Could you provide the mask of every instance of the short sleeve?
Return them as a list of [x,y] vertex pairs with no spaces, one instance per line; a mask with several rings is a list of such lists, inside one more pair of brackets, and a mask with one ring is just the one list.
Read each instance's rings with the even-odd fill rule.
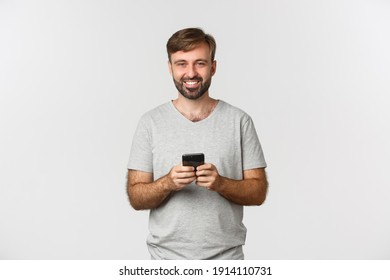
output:
[[151,144],[151,134],[150,132],[151,126],[147,116],[143,116],[140,120],[136,129],[133,139],[127,168],[130,169],[153,173],[153,160]]
[[241,140],[242,148],[243,170],[247,170],[257,168],[263,168],[267,167],[267,166],[261,145],[253,122],[251,118],[247,116],[248,117],[244,122],[242,128]]

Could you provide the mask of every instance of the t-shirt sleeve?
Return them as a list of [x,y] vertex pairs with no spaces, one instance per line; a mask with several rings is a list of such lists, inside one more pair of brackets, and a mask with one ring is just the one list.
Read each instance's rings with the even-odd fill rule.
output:
[[263,168],[267,167],[262,148],[252,119],[248,115],[248,118],[244,122],[242,128],[242,140],[241,138],[242,148],[243,170],[247,170],[257,168]]
[[136,129],[133,139],[127,168],[130,169],[153,173],[153,160],[151,144],[152,142],[150,130],[150,122],[147,117],[148,116],[143,116],[140,120]]

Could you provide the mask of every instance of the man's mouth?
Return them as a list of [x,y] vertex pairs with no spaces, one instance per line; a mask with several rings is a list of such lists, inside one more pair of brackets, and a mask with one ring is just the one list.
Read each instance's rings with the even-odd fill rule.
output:
[[201,83],[200,82],[199,80],[186,80],[185,82],[184,80],[184,85],[188,88],[194,88],[199,87],[197,86]]

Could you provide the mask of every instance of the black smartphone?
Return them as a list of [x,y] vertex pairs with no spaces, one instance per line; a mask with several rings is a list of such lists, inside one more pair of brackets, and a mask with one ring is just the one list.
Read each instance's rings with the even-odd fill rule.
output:
[[182,155],[182,162],[183,166],[192,166],[196,169],[197,166],[205,164],[204,163],[204,154],[202,153],[195,153],[191,154],[186,154]]

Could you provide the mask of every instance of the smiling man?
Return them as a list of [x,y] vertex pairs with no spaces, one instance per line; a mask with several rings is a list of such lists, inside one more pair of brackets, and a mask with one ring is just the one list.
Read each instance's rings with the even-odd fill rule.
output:
[[[246,237],[246,228],[243,223],[243,205],[260,205],[265,201],[268,185],[265,172],[266,164],[263,153],[252,119],[243,111],[223,101],[210,98],[209,91],[212,78],[216,71],[215,51],[216,45],[214,38],[196,27],[177,31],[167,42],[168,66],[178,93],[177,99],[166,103],[144,114],[139,121],[133,140],[128,167],[128,182],[127,189],[130,202],[135,210],[150,210],[149,223],[150,234],[147,238],[147,244],[152,259],[244,259],[243,247]],[[204,153],[206,162],[197,167],[181,165],[182,155],[190,153]]]

